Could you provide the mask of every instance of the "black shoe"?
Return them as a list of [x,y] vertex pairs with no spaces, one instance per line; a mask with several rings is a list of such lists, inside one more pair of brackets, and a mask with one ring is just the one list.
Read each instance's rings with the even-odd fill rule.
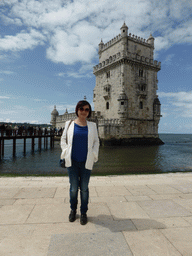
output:
[[72,209],[69,215],[69,220],[70,222],[74,222],[76,219],[76,211],[75,210],[73,211]]
[[85,214],[81,214],[80,220],[80,224],[83,225],[87,224],[87,215]]

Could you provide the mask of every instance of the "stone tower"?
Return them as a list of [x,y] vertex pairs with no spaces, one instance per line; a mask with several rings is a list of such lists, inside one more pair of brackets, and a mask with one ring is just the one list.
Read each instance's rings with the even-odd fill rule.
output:
[[154,39],[152,35],[146,40],[135,35],[128,34],[128,28],[125,23],[124,23],[120,30],[121,30],[121,34],[104,44],[102,40],[99,45],[99,64],[95,66],[93,72],[96,77],[96,84],[93,95],[94,106],[95,112],[100,112],[100,117],[98,120],[98,127],[100,138],[107,141],[112,139],[124,141],[132,139],[140,139],[158,141],[158,126],[161,115],[160,112],[160,102],[156,93],[158,88],[157,72],[161,69],[161,63],[153,59],[154,45]]

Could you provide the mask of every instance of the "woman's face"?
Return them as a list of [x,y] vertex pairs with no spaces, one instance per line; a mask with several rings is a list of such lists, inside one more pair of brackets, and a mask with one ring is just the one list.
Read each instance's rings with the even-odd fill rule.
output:
[[78,117],[83,118],[87,118],[87,117],[89,114],[90,108],[89,110],[89,105],[87,105],[80,107],[78,110]]

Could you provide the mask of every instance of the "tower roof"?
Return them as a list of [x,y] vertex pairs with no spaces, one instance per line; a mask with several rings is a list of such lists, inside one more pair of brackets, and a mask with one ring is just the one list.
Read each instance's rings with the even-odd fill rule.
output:
[[125,24],[125,20],[124,23],[121,28],[122,29],[123,28],[127,28],[128,29],[127,25]]
[[124,87],[118,97],[118,101],[123,100],[127,100],[128,99],[124,89]]
[[55,104],[53,111],[50,113],[53,115],[59,115],[59,114],[56,108],[56,106]]
[[102,38],[100,44],[104,45],[102,44],[104,44]]
[[161,105],[159,100],[157,96],[154,100],[154,104],[159,105]]
[[154,39],[154,38],[150,32],[150,35],[148,39],[149,40],[150,39]]

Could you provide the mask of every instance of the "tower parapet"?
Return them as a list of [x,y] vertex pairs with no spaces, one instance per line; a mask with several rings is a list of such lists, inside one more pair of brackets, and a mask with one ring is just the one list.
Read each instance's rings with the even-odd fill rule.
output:
[[161,62],[159,62],[156,60],[151,59],[147,57],[138,55],[139,54],[129,52],[127,51],[122,51],[120,52],[119,52],[102,61],[102,62],[93,67],[93,72],[94,74],[98,71],[124,58],[125,59],[130,62],[132,61],[145,65],[155,68],[158,72],[161,68]]
[[[129,35],[126,35],[127,39],[133,42],[141,44],[148,47],[153,47],[154,49],[154,38],[151,34],[148,39],[145,39],[136,35],[129,33]],[[99,45],[99,52],[100,52],[104,51],[110,47],[111,47],[115,44],[121,41],[124,36],[125,38],[125,32],[118,35],[104,44],[102,40],[101,41]],[[127,31],[128,33],[128,28]]]

